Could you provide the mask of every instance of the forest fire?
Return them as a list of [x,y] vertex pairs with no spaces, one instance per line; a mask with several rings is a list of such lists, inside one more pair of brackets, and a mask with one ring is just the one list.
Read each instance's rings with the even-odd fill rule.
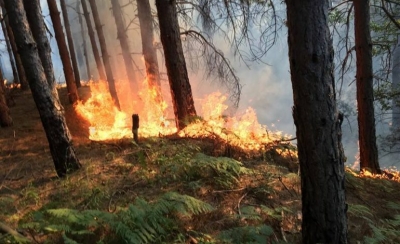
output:
[[[147,82],[145,81],[142,89],[139,93],[139,100],[133,100],[127,96],[128,92],[121,92],[126,88],[119,84],[117,85],[117,89],[121,95],[126,96],[120,96],[122,111],[119,111],[114,105],[106,82],[90,82],[91,96],[86,102],[79,102],[75,108],[78,113],[90,123],[89,134],[89,139],[96,141],[101,141],[113,139],[129,138],[132,137],[131,123],[131,113],[138,113],[142,122],[140,128],[140,136],[144,137],[166,135],[176,132],[176,129],[165,119],[163,114],[167,106],[165,102],[155,103],[155,92],[147,87]],[[144,107],[147,109],[138,111],[133,108],[139,106]]]
[[[134,101],[120,96],[122,111],[120,111],[114,106],[106,82],[90,82],[91,96],[85,103],[80,102],[76,107],[76,111],[90,123],[89,134],[89,139],[97,141],[101,141],[113,139],[132,138],[131,123],[131,113],[138,113],[140,118],[139,137],[163,136],[170,135],[177,132],[174,121],[165,119],[174,116],[166,114],[167,104],[165,101],[157,101],[156,97],[156,93],[148,84],[145,80],[139,93],[138,100]],[[178,136],[182,137],[203,138],[216,136],[230,144],[248,150],[257,150],[262,148],[266,144],[273,141],[282,139],[282,135],[280,132],[268,133],[266,126],[264,126],[258,123],[256,113],[252,108],[248,108],[241,116],[233,117],[228,117],[224,115],[228,107],[225,103],[227,97],[217,92],[209,95],[201,101],[201,108],[200,117],[194,122],[178,133]],[[122,85],[117,86],[117,90],[121,91],[120,94],[126,94]],[[136,111],[135,107],[144,108]]]

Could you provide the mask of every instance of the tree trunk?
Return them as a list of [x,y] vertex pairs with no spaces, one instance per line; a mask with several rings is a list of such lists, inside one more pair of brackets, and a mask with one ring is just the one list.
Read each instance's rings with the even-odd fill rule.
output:
[[196,114],[191,88],[189,80],[180,36],[180,32],[176,8],[176,0],[156,0],[156,5],[158,14],[160,30],[160,36],[164,51],[165,62],[171,91],[171,95],[174,109],[176,125],[179,130],[183,129],[187,124]]
[[12,117],[11,117],[9,108],[7,104],[6,96],[5,91],[4,78],[2,70],[0,69],[0,113],[0,126],[3,127],[7,127],[12,125],[13,123]]
[[81,0],[83,12],[84,14],[88,30],[88,32],[93,52],[93,53],[97,67],[100,78],[100,80],[106,81],[107,79],[105,73],[103,64],[101,60],[97,45],[95,36],[91,21],[86,2],[86,0]]
[[302,243],[347,243],[347,222],[346,218],[344,156],[341,141],[341,124],[344,117],[337,110],[333,74],[334,70],[333,63],[334,56],[328,21],[328,12],[330,5],[328,0],[286,0],[287,11],[288,40],[291,77],[294,101],[293,114],[298,144],[298,151],[301,173],[302,205]]
[[38,51],[39,56],[46,75],[47,82],[54,96],[58,97],[58,93],[56,87],[56,81],[55,81],[53,65],[51,57],[51,47],[47,37],[46,29],[43,17],[41,11],[40,4],[39,0],[23,0],[24,6],[31,31],[37,45]]
[[[11,27],[10,28],[9,20],[8,16],[4,16],[6,17],[4,18],[7,31],[7,33],[12,49],[14,55],[14,59],[16,64],[19,79],[18,80],[22,90],[28,90],[29,88],[27,78],[25,74],[24,67],[23,67],[20,55],[18,51],[17,45],[16,45],[13,31]],[[5,12],[4,10],[3,13]]]
[[157,100],[160,101],[162,100],[160,79],[158,63],[157,55],[156,50],[154,46],[154,37],[153,18],[151,13],[151,9],[149,0],[137,0],[138,16],[139,21],[140,25],[142,45],[142,50],[144,58],[145,63],[147,80],[149,84],[149,86],[157,88]]
[[[79,18],[78,16],[81,29],[81,34],[83,42],[82,44],[83,46],[85,61],[87,72],[88,80],[90,80],[92,78],[91,73],[89,61],[87,49],[86,40],[85,36],[86,37],[83,24],[82,15],[79,13],[78,12]],[[77,6],[76,8],[77,10],[80,9],[80,1],[77,1]]]
[[64,23],[65,30],[67,35],[67,39],[68,43],[69,51],[71,58],[73,69],[75,80],[76,85],[78,88],[81,87],[81,80],[76,56],[74,44],[70,27],[67,8],[65,2],[65,0],[60,0],[60,3],[62,11]]
[[7,51],[9,55],[10,64],[12,69],[13,75],[14,80],[12,81],[17,84],[21,83],[20,82],[19,79],[16,65],[14,59],[10,41],[8,37],[7,30],[7,29],[5,25],[4,16],[2,13],[1,20],[1,24],[4,37],[6,43]]
[[115,106],[119,109],[120,109],[120,105],[117,93],[115,86],[115,82],[110,62],[110,58],[108,53],[102,26],[100,19],[100,17],[97,9],[96,0],[89,0],[90,5],[92,10],[94,22],[95,24],[98,37],[102,54],[102,57],[106,73],[109,89],[112,98]]
[[359,132],[360,165],[361,170],[369,170],[371,173],[380,174],[381,172],[378,161],[378,154],[376,142],[375,120],[374,113],[373,77],[372,56],[372,45],[370,31],[370,17],[369,0],[354,0],[354,22],[357,65],[356,77],[357,95],[358,120]]
[[[400,37],[396,46],[393,52],[392,57],[393,58],[392,65],[393,63],[392,72],[392,87],[393,91],[400,91]],[[395,131],[400,129],[400,96],[395,96],[394,98],[393,96],[392,107],[392,127]]]
[[29,82],[33,97],[39,112],[40,116],[49,144],[50,150],[58,176],[62,177],[80,168],[81,166],[73,148],[68,128],[63,115],[63,109],[57,97],[54,97],[49,88],[37,50],[36,44],[31,34],[23,6],[22,0],[6,0],[5,5],[10,17],[10,23],[15,33],[15,39],[17,44],[20,49],[21,57]]
[[133,66],[133,61],[132,59],[125,26],[122,14],[121,6],[120,5],[119,0],[113,0],[111,1],[112,5],[112,8],[117,28],[117,32],[118,38],[120,42],[122,53],[126,69],[128,79],[131,85],[130,87],[133,88],[137,88],[134,90],[131,91],[133,92],[138,92],[138,88],[137,79],[135,74],[135,70]]
[[78,93],[71,63],[71,61],[64,34],[63,29],[61,22],[60,13],[58,10],[57,5],[55,0],[47,0],[48,5],[55,35],[59,51],[59,53],[63,66],[64,72],[68,93],[70,103],[75,104],[79,99]]

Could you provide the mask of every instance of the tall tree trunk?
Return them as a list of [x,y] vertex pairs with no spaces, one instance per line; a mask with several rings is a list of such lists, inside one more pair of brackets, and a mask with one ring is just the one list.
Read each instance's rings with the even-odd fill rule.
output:
[[65,0],[60,0],[60,3],[62,11],[64,23],[65,30],[67,35],[67,39],[68,43],[69,51],[71,58],[73,68],[76,86],[79,87],[77,88],[81,87],[81,81],[79,69],[76,56],[74,44],[73,40],[69,21],[67,8],[65,2]]
[[66,43],[60,16],[60,12],[58,11],[57,4],[55,0],[47,0],[48,5],[55,35],[59,51],[59,53],[63,66],[64,74],[68,92],[69,100],[72,104],[76,103],[79,99],[76,83],[74,79],[74,76],[69,53],[68,48]]
[[328,22],[328,13],[330,6],[330,0],[286,0],[290,69],[294,101],[293,114],[298,144],[298,154],[300,163],[302,198],[302,243],[347,243],[347,222],[346,218],[344,156],[341,141],[341,124],[344,117],[337,110],[333,74],[334,70],[333,63],[334,55]]
[[24,5],[24,9],[26,9],[26,14],[32,34],[34,38],[37,45],[38,51],[39,56],[46,75],[47,82],[54,96],[58,97],[58,93],[56,87],[56,81],[55,81],[53,65],[51,58],[51,47],[47,37],[46,29],[43,17],[41,11],[40,4],[39,0],[23,0]]
[[158,14],[160,29],[160,36],[164,51],[165,62],[167,70],[175,116],[176,125],[179,131],[187,125],[186,121],[191,120],[196,114],[192,92],[190,84],[180,36],[180,32],[176,8],[176,0],[156,0],[156,5]]
[[93,53],[97,67],[98,72],[100,77],[100,80],[106,81],[107,79],[105,73],[103,64],[101,60],[97,45],[95,36],[91,21],[89,12],[87,7],[86,0],[81,0],[83,12],[85,17],[86,22],[89,36],[93,52]]
[[357,97],[358,118],[359,134],[360,164],[361,170],[369,170],[373,173],[381,173],[378,161],[378,154],[376,142],[375,120],[374,113],[373,77],[372,56],[372,45],[370,31],[370,17],[369,0],[353,0],[354,8],[355,42],[356,48],[357,68],[356,75]]
[[137,79],[135,74],[135,70],[133,66],[133,61],[132,59],[125,26],[122,14],[121,6],[120,5],[119,0],[113,0],[111,1],[112,5],[112,8],[117,28],[117,33],[120,43],[123,57],[128,79],[131,85],[129,86],[132,88],[137,88],[131,92],[138,92],[138,88]]
[[[4,18],[7,31],[7,33],[12,49],[18,73],[19,80],[18,78],[18,80],[22,90],[28,90],[29,86],[22,62],[20,55],[18,51],[17,45],[16,45],[13,31],[9,23],[9,20],[8,16],[4,16],[6,17]],[[5,13],[5,11],[2,12]]]
[[154,36],[153,19],[149,0],[136,0],[137,4],[138,13],[138,17],[140,25],[142,45],[142,51],[144,58],[146,70],[146,74],[149,86],[157,88],[157,100],[162,101],[160,78],[157,55],[156,50],[154,46]]
[[13,123],[12,116],[11,118],[9,107],[8,107],[6,98],[4,80],[3,72],[0,68],[0,126],[3,127],[7,127],[12,125]]
[[[400,37],[396,46],[393,52],[392,57],[392,65],[393,63],[392,72],[392,89],[395,91],[400,91]],[[400,96],[395,96],[394,98],[393,96],[392,107],[392,127],[395,131],[400,129]]]
[[[79,12],[78,14],[79,16],[79,22],[81,29],[81,34],[83,42],[82,45],[83,45],[84,55],[86,67],[87,72],[88,80],[90,80],[92,76],[91,77],[91,72],[90,67],[88,55],[86,41],[86,37],[83,24],[82,16]],[[77,1],[77,6],[76,8],[77,10],[80,9],[80,1]]]
[[110,58],[108,52],[104,34],[97,7],[96,2],[96,0],[89,0],[90,5],[92,10],[94,22],[95,24],[98,37],[102,54],[102,57],[106,73],[109,89],[112,98],[115,106],[119,109],[120,109],[120,105],[115,85],[115,82],[110,62]]
[[81,166],[73,148],[68,128],[63,115],[63,109],[57,97],[54,97],[49,88],[39,56],[37,51],[36,44],[31,34],[23,6],[22,0],[6,0],[5,5],[10,17],[10,23],[15,33],[15,39],[17,44],[20,49],[21,57],[29,82],[33,97],[39,112],[40,116],[49,144],[50,150],[54,163],[57,174],[61,177],[80,168]]
[[10,64],[12,69],[13,75],[14,83],[18,84],[20,83],[19,79],[16,65],[14,59],[10,41],[8,37],[6,26],[5,25],[4,16],[2,13],[1,20],[1,24],[4,37],[6,43],[7,51],[9,55]]

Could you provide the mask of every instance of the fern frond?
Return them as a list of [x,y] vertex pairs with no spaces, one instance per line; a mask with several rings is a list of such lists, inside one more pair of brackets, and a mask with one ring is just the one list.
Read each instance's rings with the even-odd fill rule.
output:
[[398,203],[393,202],[389,201],[387,205],[388,205],[389,208],[396,210],[400,210],[400,204]]
[[373,217],[372,211],[366,206],[364,205],[353,204],[349,204],[348,207],[348,213],[353,215],[356,216],[361,216],[368,217],[366,216]]
[[31,229],[33,228],[46,231],[52,233],[62,233],[63,238],[65,243],[77,243],[75,237],[94,234],[94,232],[100,228],[106,228],[110,231],[118,238],[126,243],[157,243],[171,235],[178,227],[177,220],[179,215],[190,217],[197,214],[206,213],[214,210],[212,206],[202,201],[187,195],[182,195],[175,192],[167,192],[156,201],[150,203],[141,198],[137,198],[134,204],[130,204],[127,208],[114,213],[110,213],[97,210],[90,210],[80,211],[73,209],[56,209],[46,210],[45,214],[37,213],[37,222],[26,224],[24,226]]
[[266,243],[266,238],[273,234],[273,230],[270,226],[264,225],[260,225],[262,226],[250,226],[238,227],[227,230],[222,232],[219,237],[221,241],[234,244],[249,243],[262,244]]

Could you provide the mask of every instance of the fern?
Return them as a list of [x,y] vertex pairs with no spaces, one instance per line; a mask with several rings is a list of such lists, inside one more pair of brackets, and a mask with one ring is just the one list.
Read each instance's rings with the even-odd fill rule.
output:
[[400,241],[400,215],[396,215],[393,220],[384,220],[380,221],[381,225],[378,227],[372,224],[368,224],[372,230],[373,234],[371,237],[365,237],[364,240],[367,243],[399,243]]
[[396,210],[400,210],[400,204],[398,203],[393,202],[389,201],[387,205],[389,208]]
[[353,204],[349,204],[348,207],[348,213],[353,215],[356,216],[361,216],[368,217],[366,216],[373,217],[372,211],[366,206],[364,205]]
[[121,210],[116,213],[112,213],[95,210],[90,210],[80,211],[73,209],[54,209],[45,211],[45,214],[37,214],[36,222],[23,225],[22,227],[44,231],[48,233],[61,233],[64,242],[74,244],[79,242],[79,238],[97,233],[101,230],[108,230],[107,237],[103,236],[98,243],[102,243],[103,238],[113,238],[115,241],[129,243],[158,243],[171,236],[178,228],[178,219],[179,215],[187,217],[198,214],[210,212],[214,209],[208,204],[192,197],[172,192],[168,192],[152,203],[146,201],[140,198],[137,199],[134,204],[130,204],[127,209]]
[[197,153],[192,159],[181,164],[177,165],[169,166],[172,168],[180,175],[179,179],[190,181],[205,179],[212,179],[214,184],[216,184],[220,187],[228,189],[231,188],[239,183],[239,176],[243,174],[247,174],[251,171],[244,167],[242,163],[233,159],[225,157],[212,157],[201,153]]
[[239,244],[244,243],[248,243],[261,244],[268,243],[267,240],[268,237],[273,234],[273,230],[270,226],[264,225],[260,225],[262,226],[250,226],[238,227],[227,230],[222,232],[219,236],[220,240],[226,243]]

